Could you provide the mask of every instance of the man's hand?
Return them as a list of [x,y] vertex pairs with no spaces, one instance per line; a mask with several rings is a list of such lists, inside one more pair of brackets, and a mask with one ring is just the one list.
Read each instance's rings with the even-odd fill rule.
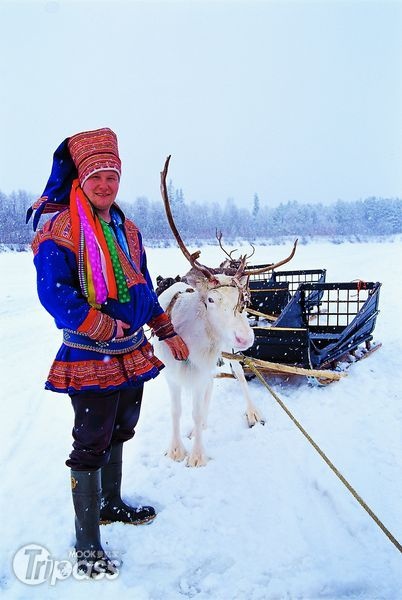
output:
[[116,333],[115,338],[116,339],[124,337],[125,334],[124,329],[129,329],[130,327],[130,325],[122,321],[117,319],[116,321],[117,329]]
[[186,360],[189,355],[189,351],[187,346],[184,341],[177,333],[174,337],[168,338],[164,340],[169,347],[173,355],[176,360]]

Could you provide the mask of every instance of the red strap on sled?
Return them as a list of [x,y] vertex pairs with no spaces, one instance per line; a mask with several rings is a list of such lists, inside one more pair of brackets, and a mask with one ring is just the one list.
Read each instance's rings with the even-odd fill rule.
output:
[[364,289],[367,289],[367,282],[364,281],[359,279],[360,280],[352,280],[357,282],[357,290],[358,292]]

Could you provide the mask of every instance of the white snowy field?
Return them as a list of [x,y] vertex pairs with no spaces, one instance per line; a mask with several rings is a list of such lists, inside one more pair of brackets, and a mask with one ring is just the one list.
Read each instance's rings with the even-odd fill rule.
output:
[[[68,397],[43,390],[43,383],[62,336],[36,298],[34,266],[31,253],[4,253],[0,255],[2,285],[0,300],[2,400],[1,405],[2,463],[1,590],[8,600],[40,599],[129,598],[135,600],[178,600],[184,598],[220,600],[327,599],[396,600],[402,598],[402,556],[345,488],[258,381],[250,382],[251,396],[266,418],[266,425],[248,429],[244,415],[244,404],[237,382],[227,379],[216,380],[205,444],[210,461],[205,468],[191,469],[164,456],[170,434],[170,407],[164,374],[145,386],[142,414],[135,438],[125,446],[124,487],[126,498],[155,504],[159,514],[151,525],[139,527],[117,524],[101,527],[104,546],[124,562],[116,580],[78,581],[72,575],[52,584],[50,577],[34,586],[19,581],[11,567],[14,555],[22,547],[34,543],[47,549],[52,560],[68,560],[74,541],[74,523],[68,470],[64,462],[70,450],[73,414]],[[325,388],[309,387],[306,381],[274,383],[275,390],[306,429],[391,532],[402,544],[402,411],[401,242],[335,245],[321,242],[299,247],[289,268],[327,268],[327,281],[381,281],[380,311],[374,337],[384,345],[377,353],[350,368],[348,377]],[[185,260],[176,248],[148,250],[150,274],[174,275],[186,272]],[[287,255],[291,246],[256,247],[255,262],[277,261]],[[211,265],[222,260],[217,247],[204,247],[200,260]],[[191,427],[191,406],[184,408],[184,432]]]

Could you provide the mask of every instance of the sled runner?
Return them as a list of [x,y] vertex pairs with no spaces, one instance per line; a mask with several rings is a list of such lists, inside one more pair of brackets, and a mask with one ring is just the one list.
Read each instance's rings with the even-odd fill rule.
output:
[[336,369],[343,359],[353,363],[379,348],[380,344],[372,345],[373,333],[378,312],[380,283],[358,281],[347,283],[301,283],[291,299],[273,324],[254,326],[255,342],[244,354],[255,359],[310,369]]

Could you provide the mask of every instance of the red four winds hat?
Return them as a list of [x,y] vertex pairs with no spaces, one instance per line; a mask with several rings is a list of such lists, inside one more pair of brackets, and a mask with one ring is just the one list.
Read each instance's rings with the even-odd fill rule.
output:
[[112,170],[117,172],[120,178],[121,172],[121,162],[119,156],[117,138],[114,132],[108,128],[103,128],[96,130],[78,133],[69,138],[68,143],[68,148],[75,165],[78,171],[78,176],[81,187],[90,176],[98,171],[107,170]]

